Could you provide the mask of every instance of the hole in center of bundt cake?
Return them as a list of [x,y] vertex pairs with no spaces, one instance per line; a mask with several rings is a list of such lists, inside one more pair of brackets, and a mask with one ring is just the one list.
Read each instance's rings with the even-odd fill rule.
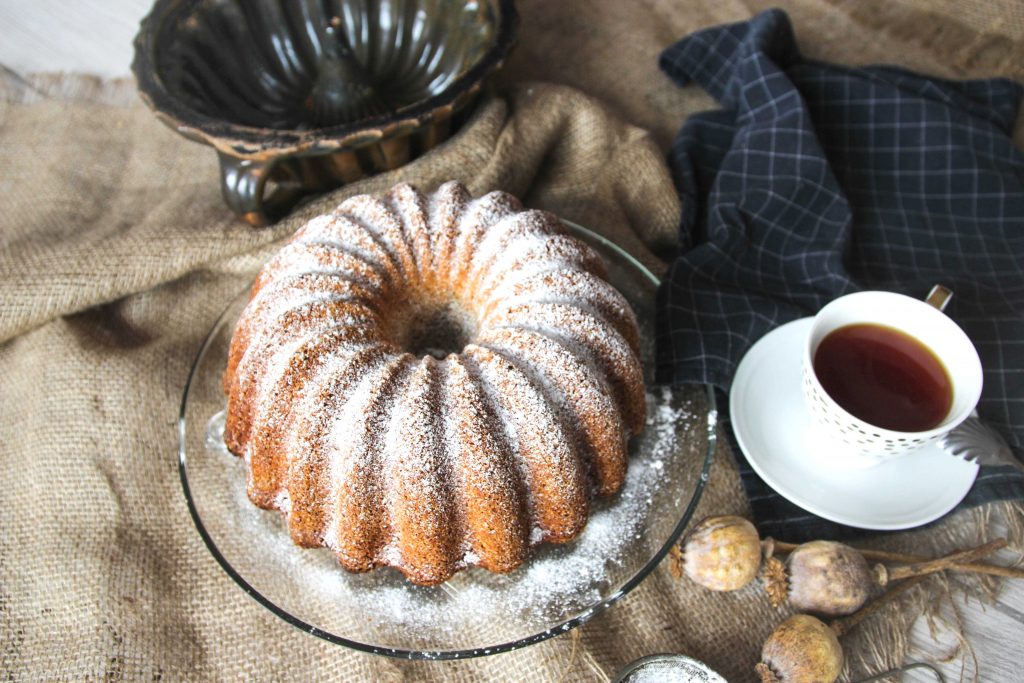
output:
[[430,355],[441,360],[452,354],[458,354],[475,338],[477,325],[476,318],[455,301],[450,301],[439,304],[412,305],[401,318],[398,327],[399,346],[419,357]]

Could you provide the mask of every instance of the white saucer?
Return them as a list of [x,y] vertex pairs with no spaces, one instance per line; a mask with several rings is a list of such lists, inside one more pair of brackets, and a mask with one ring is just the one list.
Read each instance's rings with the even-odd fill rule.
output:
[[786,499],[823,518],[858,528],[881,530],[907,529],[925,524],[945,515],[964,498],[976,478],[979,466],[948,454],[932,443],[913,454],[866,469],[852,469],[828,462],[826,453],[838,447],[824,440],[805,406],[801,382],[802,343],[808,333],[813,318],[804,318],[778,327],[756,342],[739,363],[730,393],[730,414],[735,437],[752,468],[764,481]]

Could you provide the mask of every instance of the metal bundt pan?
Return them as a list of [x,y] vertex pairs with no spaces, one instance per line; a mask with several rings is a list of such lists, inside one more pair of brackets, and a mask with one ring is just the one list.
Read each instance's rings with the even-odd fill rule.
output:
[[222,195],[232,211],[256,227],[276,220],[306,194],[324,191],[370,174],[399,167],[446,139],[460,123],[489,73],[500,67],[514,43],[517,17],[511,0],[159,0],[140,25],[132,68],[142,97],[164,123],[188,138],[215,147],[220,158]]

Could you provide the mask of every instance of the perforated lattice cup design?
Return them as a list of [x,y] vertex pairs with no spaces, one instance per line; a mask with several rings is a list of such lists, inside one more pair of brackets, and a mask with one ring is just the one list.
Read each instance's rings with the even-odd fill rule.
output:
[[815,419],[825,426],[833,437],[856,455],[880,461],[890,458],[909,454],[936,440],[941,435],[919,436],[903,435],[876,427],[853,417],[839,407],[824,390],[814,376],[813,370],[805,365],[803,369],[803,378],[802,382],[806,402]]

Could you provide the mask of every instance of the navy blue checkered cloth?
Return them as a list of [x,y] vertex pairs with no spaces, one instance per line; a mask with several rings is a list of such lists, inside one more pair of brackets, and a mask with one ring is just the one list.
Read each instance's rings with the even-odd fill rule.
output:
[[[1004,433],[1019,456],[1024,455],[1024,158],[1010,140],[1023,88],[1006,78],[958,82],[928,78],[894,67],[847,68],[802,58],[786,13],[772,9],[749,21],[697,31],[664,51],[659,65],[679,85],[695,82],[720,102],[722,109],[690,116],[675,140],[670,160],[683,205],[679,251],[658,293],[657,377],[664,383],[709,382],[727,391],[740,358],[757,339],[782,323],[810,315],[837,296],[864,289],[891,290],[922,298],[936,282],[956,292],[946,312],[963,327],[979,350],[985,372],[985,389],[978,409],[981,417]],[[756,520],[763,532],[791,540],[851,537],[862,533],[812,516],[781,498],[760,480],[734,447]],[[1024,478],[1010,468],[984,468],[964,505],[1011,497],[1024,498]]]

